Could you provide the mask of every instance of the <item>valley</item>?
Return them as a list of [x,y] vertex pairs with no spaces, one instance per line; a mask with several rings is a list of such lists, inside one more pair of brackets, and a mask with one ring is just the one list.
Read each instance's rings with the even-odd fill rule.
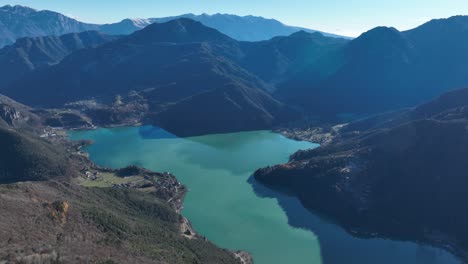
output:
[[0,263],[275,263],[314,264],[369,263],[447,264],[468,262],[468,217],[465,208],[467,182],[466,173],[468,141],[468,88],[468,73],[465,66],[468,56],[468,16],[458,16],[432,20],[411,29],[401,30],[391,27],[374,27],[354,39],[307,28],[285,25],[277,20],[254,16],[193,14],[145,19],[125,19],[117,23],[85,23],[57,12],[7,5],[0,8],[0,210],[5,213],[0,216]]

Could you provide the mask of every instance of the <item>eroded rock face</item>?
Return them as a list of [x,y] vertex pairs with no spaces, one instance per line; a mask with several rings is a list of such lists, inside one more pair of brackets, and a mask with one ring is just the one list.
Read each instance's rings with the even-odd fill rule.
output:
[[57,221],[62,225],[66,224],[70,205],[69,204],[68,202],[64,201],[53,201],[55,202],[43,204],[49,210],[50,214],[50,216],[52,219]]
[[21,117],[20,113],[14,109],[5,105],[1,105],[0,108],[0,115],[3,120],[8,124],[12,126],[13,126],[14,122],[20,119]]
[[0,126],[2,123],[14,128],[22,128],[27,127],[30,129],[39,127],[41,123],[40,119],[38,116],[31,112],[31,108],[21,104],[7,97],[0,95]]

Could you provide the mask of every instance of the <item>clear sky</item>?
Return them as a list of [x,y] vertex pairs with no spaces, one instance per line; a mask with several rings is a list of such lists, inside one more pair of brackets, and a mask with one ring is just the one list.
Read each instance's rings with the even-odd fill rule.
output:
[[17,4],[28,6],[38,9],[46,9],[56,11],[68,15],[85,22],[104,23],[120,21],[124,18],[139,18],[168,16],[189,13],[201,14],[226,13],[241,15],[255,15],[278,19],[286,24],[305,27],[350,36],[356,36],[376,26],[393,26],[401,30],[413,28],[433,18],[441,18],[456,15],[468,15],[468,0],[0,0],[0,5]]

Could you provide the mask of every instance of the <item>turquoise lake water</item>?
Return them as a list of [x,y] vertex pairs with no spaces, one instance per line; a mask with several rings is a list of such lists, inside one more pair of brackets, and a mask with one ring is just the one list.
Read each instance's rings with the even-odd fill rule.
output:
[[191,221],[197,232],[205,236],[220,247],[236,250],[246,250],[252,254],[256,264],[440,264],[461,263],[446,251],[409,242],[403,242],[380,239],[361,239],[353,237],[338,226],[304,209],[297,199],[270,190],[255,181],[251,176],[256,169],[270,165],[287,162],[289,155],[300,149],[306,149],[319,146],[311,143],[295,141],[268,131],[260,131],[213,135],[185,138],[178,138],[157,127],[144,126],[140,127],[120,128],[70,132],[70,139],[90,139],[95,143],[87,148],[92,160],[102,166],[117,168],[135,164],[159,172],[168,171],[177,176],[179,180],[189,188],[182,213]]

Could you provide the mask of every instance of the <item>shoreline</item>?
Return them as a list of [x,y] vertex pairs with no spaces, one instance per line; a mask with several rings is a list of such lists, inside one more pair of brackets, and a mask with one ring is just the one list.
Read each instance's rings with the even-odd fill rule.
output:
[[[171,173],[161,173],[134,166],[130,166],[130,167],[117,169],[109,168],[105,168],[98,165],[91,160],[87,152],[82,150],[82,148],[93,144],[93,142],[88,140],[81,140],[77,141],[71,140],[67,132],[72,129],[66,130],[64,128],[65,133],[64,140],[78,151],[76,154],[85,158],[85,163],[90,166],[91,169],[101,173],[104,172],[117,173],[122,170],[132,167],[139,170],[139,174],[147,174],[161,176],[159,175],[164,175],[173,180],[181,187],[181,192],[176,192],[168,199],[166,201],[170,206],[174,208],[175,212],[180,215],[182,220],[179,226],[180,235],[188,239],[201,239],[206,241],[210,241],[207,238],[197,232],[188,218],[182,215],[183,205],[188,189],[187,187],[179,182],[176,176]],[[240,250],[221,249],[231,252],[230,253],[243,264],[253,264],[254,262],[252,255],[246,251]],[[126,185],[118,186],[112,186],[112,188],[138,188],[132,185],[134,182],[129,181]],[[93,129],[82,129],[79,131],[88,131],[98,129],[101,127],[97,127]],[[128,126],[117,126],[120,127],[130,127]],[[117,127],[108,127],[112,129]]]
[[[442,243],[430,243],[422,241],[408,239],[404,239],[392,238],[392,236],[385,235],[384,233],[367,232],[363,229],[359,229],[351,228],[347,225],[343,223],[338,225],[342,228],[348,233],[354,237],[361,238],[378,238],[387,240],[391,240],[401,242],[413,242],[418,244],[430,246],[434,248],[445,250],[457,257],[457,259],[462,259],[458,253],[454,253],[453,246]],[[181,234],[186,237],[190,239],[207,239],[196,232],[188,219],[184,217],[185,219],[181,225]],[[251,263],[251,256],[247,253],[249,257],[241,259],[242,263]],[[239,251],[228,250],[237,257],[243,256],[243,254],[238,254]],[[179,214],[183,207],[179,207]],[[183,234],[188,230],[189,230],[189,234]],[[279,132],[271,131],[275,133]]]
[[[380,222],[376,219],[369,218],[365,219],[354,218],[341,214],[342,208],[340,201],[334,202],[332,198],[326,205],[322,202],[318,201],[311,203],[305,201],[298,195],[293,194],[304,208],[311,213],[321,217],[324,217],[353,237],[363,239],[379,239],[397,242],[405,242],[414,243],[418,245],[430,247],[439,250],[444,251],[448,254],[452,255],[460,264],[464,263],[468,263],[468,252],[464,250],[458,245],[456,240],[436,231],[426,232],[420,236],[405,236],[398,232],[394,232],[390,229],[386,230],[381,228],[377,225],[372,225],[366,224],[362,225],[358,224],[367,222],[371,223]],[[283,165],[277,165],[272,167],[263,168],[266,172],[256,172],[254,177],[260,182],[269,188],[285,194],[286,190],[279,185],[273,182],[265,182],[257,177],[256,173],[260,173],[261,177],[265,176],[274,178],[276,176],[269,174],[274,172],[268,171]],[[316,191],[312,189],[311,192]]]

